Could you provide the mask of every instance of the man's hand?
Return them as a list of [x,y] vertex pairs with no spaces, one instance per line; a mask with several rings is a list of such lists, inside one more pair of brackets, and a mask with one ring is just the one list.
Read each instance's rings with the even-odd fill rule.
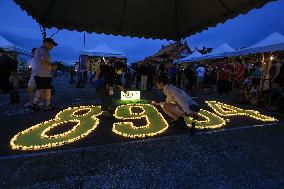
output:
[[123,87],[125,86],[120,85],[116,86],[122,91],[125,93],[127,93],[127,90]]

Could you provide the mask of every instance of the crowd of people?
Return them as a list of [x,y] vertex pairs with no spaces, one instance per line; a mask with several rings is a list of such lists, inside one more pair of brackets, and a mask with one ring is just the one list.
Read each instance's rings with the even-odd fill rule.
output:
[[[171,85],[183,90],[190,96],[217,94],[220,97],[233,97],[236,103],[240,103],[258,105],[264,104],[267,110],[275,111],[279,111],[283,110],[283,99],[284,93],[283,89],[284,83],[284,68],[283,61],[274,57],[266,61],[256,61],[248,57],[244,58],[226,58],[218,60],[214,62],[202,63],[198,62],[178,64],[167,63],[163,64],[149,62],[145,62],[138,64],[127,65],[119,61],[106,61],[102,59],[99,67],[95,66],[91,82],[96,88],[102,100],[102,107],[106,110],[110,110],[111,98],[107,98],[113,94],[112,86],[117,85],[122,91],[126,91],[125,89],[135,88],[144,91],[149,91],[158,89],[157,82],[161,76],[166,77]],[[51,78],[57,76],[51,73],[57,67],[51,63],[50,52],[56,44],[51,38],[45,38],[41,47],[32,49],[33,58],[29,60],[28,67],[32,70],[28,84],[29,106],[35,109],[42,108],[49,109],[53,108],[51,101]],[[13,85],[11,85],[11,78],[16,77],[18,62],[9,56],[0,49],[0,65],[2,69],[0,69],[1,91],[6,93],[13,90]],[[70,73],[72,83],[74,82],[76,73],[73,69]],[[98,84],[99,78],[104,78],[106,84],[102,86]],[[125,80],[122,83],[121,79]]]
[[[167,75],[163,72],[158,75],[154,75],[155,71],[156,71],[152,65],[146,64],[148,65],[142,65],[139,70],[141,75],[140,86],[142,90],[150,90],[155,85],[157,89],[162,91],[167,97],[165,102],[158,102],[153,99],[152,104],[160,106],[167,115],[172,118],[171,125],[179,127],[179,128],[188,126],[183,117],[190,116],[197,117],[199,109],[199,105],[183,90],[171,84],[169,79]],[[131,87],[132,82],[131,77],[134,75],[131,68],[126,68],[125,64],[121,62],[115,62],[111,63],[108,61],[100,61],[99,65],[96,66],[95,72],[90,80],[94,88],[95,87],[101,101],[101,105],[104,116],[112,117],[114,110],[111,104],[113,96],[113,88],[116,87],[125,93],[127,93],[126,87]],[[123,74],[125,79],[125,86],[121,82]],[[153,75],[149,75],[150,72]]]
[[[198,62],[182,64],[154,64],[148,63],[136,64],[128,67],[125,74],[125,82],[127,87],[131,86],[144,91],[153,90],[155,87],[154,83],[160,75],[166,75],[173,85],[185,90],[189,94],[192,96],[196,96],[199,94],[209,95],[215,93],[220,97],[232,97],[236,103],[240,103],[258,105],[264,104],[268,110],[276,111],[283,110],[282,104],[278,102],[283,102],[284,68],[283,62],[279,59],[274,59],[269,63],[265,63],[247,58],[226,58],[214,63],[200,63]],[[277,98],[271,98],[277,94],[278,94]],[[265,64],[269,64],[269,66],[265,66]]]
[[[56,69],[56,65],[51,64],[50,52],[57,43],[53,39],[49,38],[44,38],[42,45],[38,48],[32,48],[32,58],[28,61],[27,68],[27,74],[30,70],[29,80],[27,84],[27,89],[29,96],[29,101],[28,106],[34,109],[38,109],[42,108],[47,110],[55,107],[51,103],[51,90],[52,70]],[[17,59],[10,56],[2,49],[0,49],[0,71],[1,69],[0,78],[1,83],[0,88],[2,93],[6,93],[10,94],[10,98],[11,103],[19,102],[19,95],[17,89],[20,87],[14,83],[19,83],[19,79],[15,79],[20,75],[18,68],[18,63]]]

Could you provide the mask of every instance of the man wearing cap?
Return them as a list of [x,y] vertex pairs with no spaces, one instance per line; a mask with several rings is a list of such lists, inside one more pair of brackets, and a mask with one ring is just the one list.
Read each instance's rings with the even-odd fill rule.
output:
[[37,49],[35,54],[34,57],[36,66],[34,78],[36,85],[37,90],[32,104],[31,105],[32,107],[36,109],[38,108],[38,104],[40,99],[44,99],[45,101],[45,109],[49,109],[53,108],[53,107],[50,102],[51,102],[51,83],[52,79],[51,74],[51,69],[55,69],[56,67],[57,66],[51,64],[50,51],[54,48],[52,47],[57,46],[57,44],[53,39],[49,38],[45,38],[43,41],[43,45]]

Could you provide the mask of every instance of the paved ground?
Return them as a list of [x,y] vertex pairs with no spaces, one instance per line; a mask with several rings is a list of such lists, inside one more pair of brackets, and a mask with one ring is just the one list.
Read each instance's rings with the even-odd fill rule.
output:
[[162,138],[122,144],[99,146],[91,148],[79,149],[72,151],[63,151],[59,153],[51,153],[22,158],[8,159],[0,160],[0,188],[105,188],[202,188],[206,189],[211,188],[274,188],[279,189],[284,187],[284,166],[283,162],[284,156],[284,129],[280,126],[272,126],[233,131],[222,132],[209,134],[200,134],[193,137],[186,135],[163,137]]
[[[99,125],[97,130],[84,140],[61,148],[45,151],[40,154],[33,154],[28,156],[22,152],[10,150],[9,141],[16,133],[37,123],[54,117],[59,110],[44,112],[28,112],[21,107],[25,102],[25,92],[21,91],[22,103],[17,105],[9,105],[7,96],[0,95],[0,188],[16,187],[23,188],[105,188],[205,188],[281,188],[284,184],[284,161],[283,115],[274,115],[281,121],[274,125],[266,126],[261,122],[246,118],[230,118],[230,122],[224,129],[233,129],[214,133],[201,132],[191,138],[187,130],[182,131],[173,129],[169,129],[163,134],[152,139],[138,140],[125,139],[111,132],[112,122],[107,120],[102,120],[103,125]],[[98,103],[94,90],[89,88],[81,89],[76,89],[64,79],[56,79],[55,84],[55,103],[63,107],[81,104],[94,104]],[[158,93],[147,93],[142,95],[146,99],[156,98],[163,99],[162,95]],[[216,99],[216,96],[201,97],[197,101],[201,102],[205,99]],[[230,103],[230,99],[217,99],[221,101]],[[245,127],[243,126],[261,125],[264,127]],[[204,109],[211,110],[203,104]],[[241,106],[245,108],[255,108],[253,107]],[[264,114],[270,114],[261,110]],[[16,157],[12,155],[21,155]]]

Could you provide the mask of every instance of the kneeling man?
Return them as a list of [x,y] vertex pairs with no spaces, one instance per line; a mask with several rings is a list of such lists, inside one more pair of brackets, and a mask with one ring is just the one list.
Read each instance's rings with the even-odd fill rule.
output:
[[181,89],[169,83],[169,79],[165,76],[159,76],[156,81],[156,86],[157,84],[158,89],[163,90],[164,94],[167,96],[166,101],[167,102],[162,102],[158,103],[155,101],[151,102],[156,105],[160,105],[165,113],[170,116],[173,120],[171,125],[176,126],[186,126],[186,122],[184,121],[184,117],[189,116],[196,118],[198,116],[198,112],[200,109],[198,104],[186,93]]

